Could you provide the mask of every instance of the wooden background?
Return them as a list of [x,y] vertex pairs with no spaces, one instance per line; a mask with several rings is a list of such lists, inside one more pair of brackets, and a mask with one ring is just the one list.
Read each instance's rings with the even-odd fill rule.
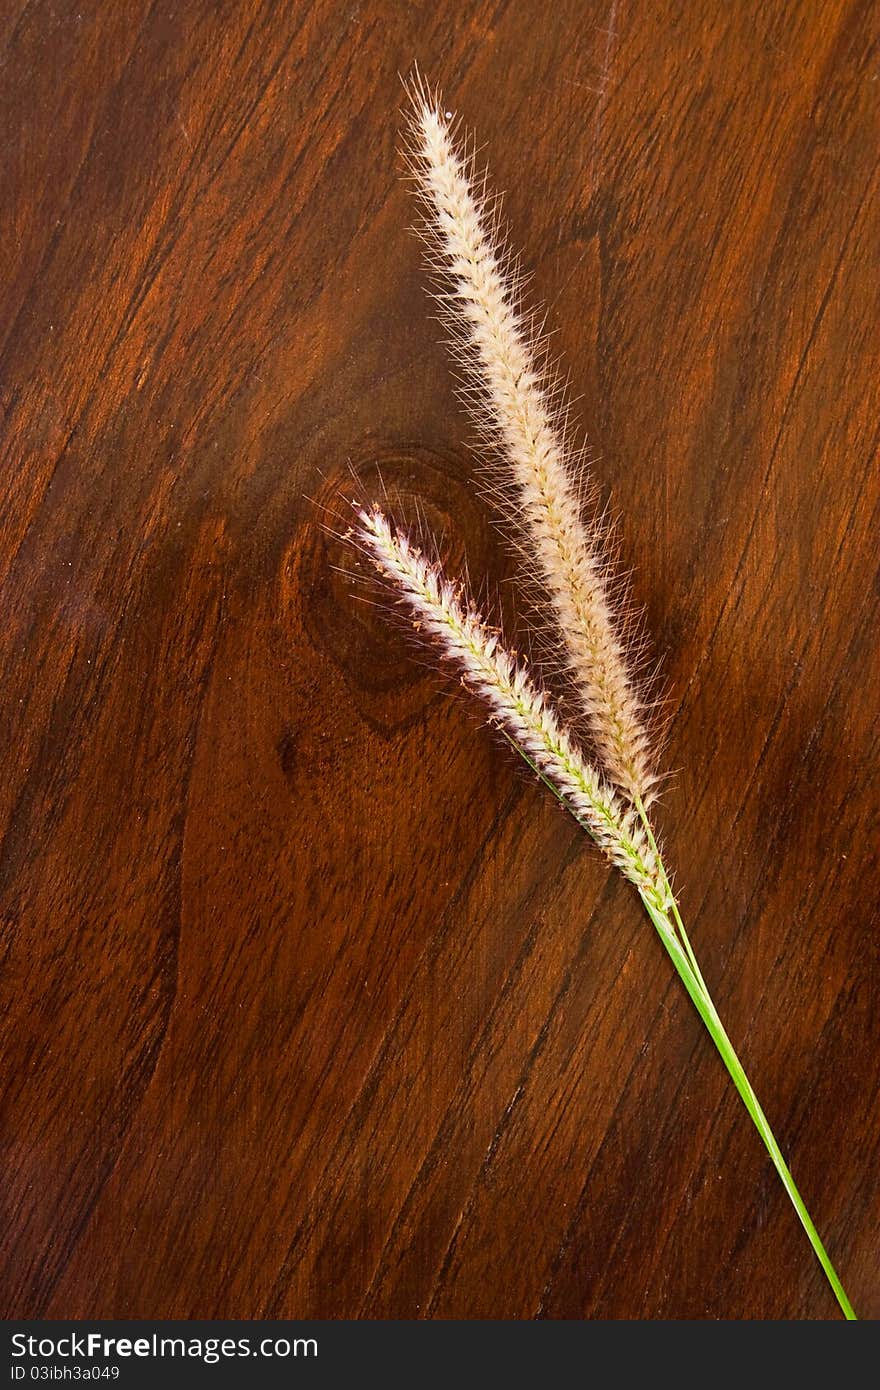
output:
[[2,1309],[9,1315],[175,1317],[835,1317],[836,1306],[757,1137],[635,899],[457,693],[336,567],[351,560],[321,526],[357,476],[369,496],[382,476],[404,513],[418,503],[476,577],[510,572],[473,475],[469,436],[430,309],[398,154],[399,73],[416,61],[481,137],[537,297],[546,303],[596,457],[596,481],[621,514],[620,545],[672,693],[663,832],[702,967],[858,1311],[879,1316],[877,729],[878,34],[871,0],[689,4],[648,0],[309,3],[5,0],[0,27],[2,126],[2,436],[0,894],[2,938]]

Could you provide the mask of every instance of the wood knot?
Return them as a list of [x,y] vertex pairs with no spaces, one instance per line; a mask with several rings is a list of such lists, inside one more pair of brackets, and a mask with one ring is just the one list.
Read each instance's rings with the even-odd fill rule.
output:
[[313,518],[299,532],[294,550],[288,555],[283,578],[288,602],[300,609],[296,617],[314,647],[320,648],[356,694],[362,713],[382,724],[395,726],[415,716],[438,689],[432,673],[433,654],[426,660],[413,641],[411,624],[350,534],[358,507],[376,504],[429,555],[439,558],[450,578],[477,577],[477,601],[486,596],[486,575],[498,572],[500,558],[493,530],[468,469],[460,460],[417,447],[369,451],[361,461],[341,466],[328,478],[313,504]]

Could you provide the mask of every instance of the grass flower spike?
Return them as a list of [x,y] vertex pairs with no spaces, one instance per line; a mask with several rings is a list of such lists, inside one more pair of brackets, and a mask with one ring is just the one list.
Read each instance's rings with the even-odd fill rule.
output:
[[383,513],[376,508],[358,513],[357,538],[385,578],[391,581],[421,628],[438,641],[445,655],[458,666],[467,684],[484,699],[492,717],[525,758],[545,778],[615,866],[662,913],[668,902],[652,849],[636,813],[622,805],[614,791],[579,752],[548,706],[547,698],[473,607],[464,604],[457,588],[403,535],[395,534]]
[[[551,403],[558,389],[541,365],[529,324],[517,307],[509,254],[494,227],[487,197],[474,193],[468,161],[458,148],[438,103],[420,85],[414,89],[410,160],[427,213],[424,238],[451,288],[439,296],[481,431],[502,447],[512,473],[516,496],[503,507],[518,527],[521,544],[550,597],[566,655],[566,663],[608,775],[634,800],[649,805],[654,780],[641,704],[614,625],[605,577],[608,565],[583,524],[574,457],[566,446],[562,411]],[[496,490],[502,499],[511,495],[505,481]]]
[[531,333],[517,305],[506,265],[508,254],[495,236],[486,197],[472,192],[469,164],[459,150],[438,102],[419,86],[415,88],[410,157],[428,212],[428,236],[452,287],[442,298],[484,431],[505,460],[506,488],[497,489],[505,514],[516,523],[520,546],[538,572],[551,602],[553,623],[580,696],[581,709],[597,755],[597,767],[583,757],[575,734],[563,727],[548,696],[433,561],[393,528],[379,508],[358,510],[355,538],[410,612],[415,626],[435,639],[488,709],[489,717],[639,893],[643,906],[718,1052],[771,1159],[846,1319],[856,1315],[800,1194],[750,1082],[724,1028],[689,941],[646,810],[655,780],[639,701],[613,617],[597,535],[586,531],[579,507],[575,455],[568,450],[558,412],[552,408],[553,383],[541,369]]

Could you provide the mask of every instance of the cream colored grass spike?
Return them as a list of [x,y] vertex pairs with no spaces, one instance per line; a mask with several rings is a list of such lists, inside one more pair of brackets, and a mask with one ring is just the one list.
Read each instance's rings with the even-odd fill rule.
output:
[[551,786],[612,862],[661,911],[668,906],[668,894],[644,830],[634,810],[623,805],[613,789],[582,756],[549,707],[546,696],[519,662],[508,652],[477,611],[461,600],[460,592],[424,554],[402,534],[397,534],[379,508],[358,511],[356,538],[410,610],[418,627],[438,641],[445,655],[459,667],[468,686],[485,700],[491,717]]
[[608,776],[635,802],[649,803],[654,782],[642,707],[615,628],[605,579],[606,565],[585,528],[579,498],[578,458],[565,444],[562,406],[551,404],[558,386],[541,367],[533,333],[517,304],[509,253],[493,225],[492,211],[485,194],[473,191],[470,162],[457,144],[438,102],[419,85],[412,90],[414,109],[409,146],[411,165],[427,208],[426,239],[451,288],[440,296],[444,317],[466,374],[467,393],[482,432],[502,444],[514,483],[514,497],[506,477],[493,488],[518,528],[521,547],[533,561],[552,602],[555,620],[564,640],[567,665]]

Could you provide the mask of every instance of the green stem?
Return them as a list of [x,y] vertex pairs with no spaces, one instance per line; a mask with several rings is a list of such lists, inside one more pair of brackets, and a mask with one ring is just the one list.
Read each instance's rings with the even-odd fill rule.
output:
[[[634,803],[656,861],[669,909],[661,913],[642,892],[642,902],[691,998],[711,1036],[773,1162],[846,1319],[857,1320],[851,1304],[799,1192],[749,1080],[724,1028],[708,990],[689,940],[642,799],[637,797]],[[502,730],[511,745],[585,829],[590,830],[576,814],[568,800],[516,742]]]
[[856,1321],[856,1315],[816,1229],[747,1076],[724,1028],[690,952],[679,938],[668,915],[661,913],[643,896],[642,901],[695,1006],[710,1034],[745,1105],[766,1147],[846,1319]]

